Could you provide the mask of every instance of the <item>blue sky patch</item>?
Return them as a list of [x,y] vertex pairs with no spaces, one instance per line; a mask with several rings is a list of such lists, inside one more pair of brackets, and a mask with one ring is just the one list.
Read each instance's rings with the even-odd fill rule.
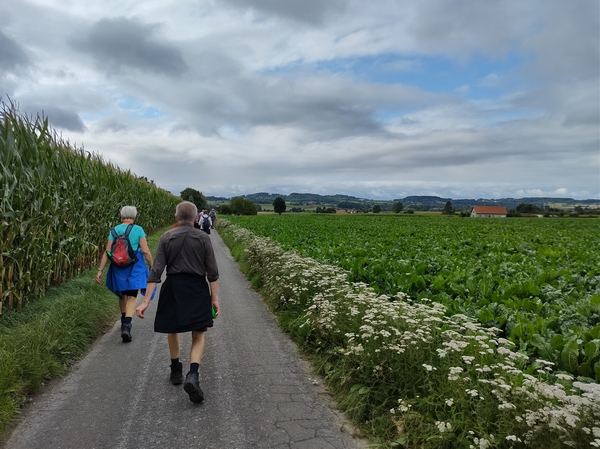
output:
[[333,72],[351,72],[355,75],[374,83],[391,84],[405,84],[415,86],[424,91],[433,93],[454,92],[468,99],[474,99],[496,97],[507,89],[511,90],[515,88],[518,83],[515,73],[522,63],[522,59],[517,53],[511,53],[502,58],[492,59],[479,55],[472,56],[467,62],[461,63],[442,56],[426,56],[404,57],[394,54],[390,54],[322,62],[317,65],[317,69]]
[[[342,58],[316,63],[313,67],[316,71],[334,74],[350,74],[371,83],[390,84],[402,84],[414,86],[426,92],[437,93],[450,92],[470,100],[496,98],[508,91],[512,91],[521,87],[522,81],[518,75],[518,70],[523,63],[524,57],[518,53],[512,52],[502,57],[493,59],[480,54],[473,55],[464,63],[442,56],[403,56],[396,54],[385,54],[352,58]],[[308,66],[300,61],[262,73],[267,75],[305,73]]]
[[132,118],[145,119],[159,118],[165,115],[162,111],[155,107],[146,105],[136,97],[128,95],[115,99],[115,103],[120,109],[129,113]]

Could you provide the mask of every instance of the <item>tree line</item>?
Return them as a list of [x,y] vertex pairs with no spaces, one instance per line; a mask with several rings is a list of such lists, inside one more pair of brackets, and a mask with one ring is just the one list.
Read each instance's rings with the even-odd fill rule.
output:
[[[232,197],[228,202],[212,206],[202,192],[188,187],[180,193],[181,199],[193,202],[199,210],[214,207],[218,214],[229,215],[255,215],[262,210],[260,205],[245,196]],[[544,208],[531,203],[520,203],[513,209],[508,209],[507,217],[518,217],[536,215],[542,215],[546,217],[600,216],[600,209],[577,206],[571,211],[555,208]],[[376,213],[387,212],[411,214],[413,210],[404,208],[403,202],[396,200],[390,204],[386,202],[369,205],[353,201],[343,200],[335,206],[317,206],[314,213],[334,214],[339,210],[353,211],[367,213]],[[463,217],[469,217],[472,210],[456,210],[451,201],[447,201],[441,211],[442,215],[459,215]],[[286,202],[282,196],[276,196],[272,203],[274,213],[281,214],[288,210]],[[302,208],[292,207],[289,212],[306,212]]]

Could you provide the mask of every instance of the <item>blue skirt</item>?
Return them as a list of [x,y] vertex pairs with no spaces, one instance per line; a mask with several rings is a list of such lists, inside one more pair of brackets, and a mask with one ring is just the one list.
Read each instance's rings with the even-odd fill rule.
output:
[[122,297],[122,292],[130,290],[141,290],[142,295],[145,295],[147,283],[147,279],[149,275],[149,271],[144,260],[143,253],[138,251],[136,254],[137,259],[135,264],[131,265],[130,267],[120,268],[111,263],[107,274],[106,283],[107,288],[120,298]]

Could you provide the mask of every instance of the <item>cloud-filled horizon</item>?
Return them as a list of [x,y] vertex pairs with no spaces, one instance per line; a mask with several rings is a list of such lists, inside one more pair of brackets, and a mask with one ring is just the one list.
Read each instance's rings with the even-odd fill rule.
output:
[[25,114],[44,113],[63,137],[125,170],[147,178],[175,194],[190,186],[209,196],[232,196],[260,192],[338,194],[381,200],[420,195],[460,198],[558,197],[580,199],[600,198],[600,50],[599,3],[595,0],[564,2],[500,0],[494,2],[431,0],[361,2],[356,0],[307,1],[275,0],[187,0],[138,3],[130,0],[111,0],[64,3],[58,0],[0,0],[0,99],[14,101]]

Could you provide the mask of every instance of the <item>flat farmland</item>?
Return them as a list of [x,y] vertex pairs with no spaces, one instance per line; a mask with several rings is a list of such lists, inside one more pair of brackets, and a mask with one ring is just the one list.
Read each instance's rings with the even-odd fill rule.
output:
[[600,237],[599,222],[594,219],[478,219],[467,218],[390,215],[266,215],[226,217],[234,224],[247,228],[257,235],[271,238],[286,250],[294,250],[319,262],[340,267],[347,272],[349,281],[366,283],[378,293],[392,297],[400,291],[417,300],[425,298],[444,304],[449,314],[463,314],[473,317],[486,326],[499,328],[502,335],[514,342],[520,350],[531,357],[552,361],[560,369],[576,375],[600,380],[600,252],[598,248]]

